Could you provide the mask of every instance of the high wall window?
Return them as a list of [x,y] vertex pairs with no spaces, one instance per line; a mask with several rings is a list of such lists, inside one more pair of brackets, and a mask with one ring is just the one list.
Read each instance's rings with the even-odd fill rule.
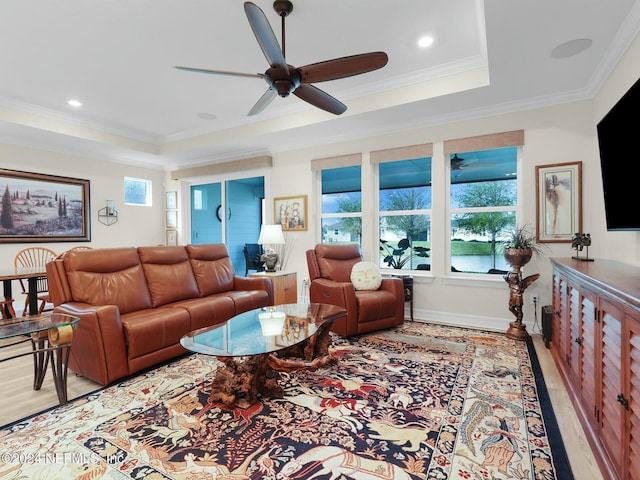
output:
[[449,256],[451,271],[458,272],[489,274],[505,274],[510,268],[502,256],[501,241],[507,232],[516,226],[517,189],[517,147],[505,147],[495,149],[460,152],[449,155],[450,165],[449,205],[450,209],[450,252]]
[[431,157],[386,162],[378,164],[379,188],[378,192],[380,259],[380,268],[418,270],[430,270],[431,218]]
[[361,243],[362,231],[362,206],[361,183],[361,165],[325,169],[321,170],[322,208],[321,213],[322,243]]
[[124,200],[125,204],[129,205],[152,206],[152,184],[151,180],[128,177],[124,177]]

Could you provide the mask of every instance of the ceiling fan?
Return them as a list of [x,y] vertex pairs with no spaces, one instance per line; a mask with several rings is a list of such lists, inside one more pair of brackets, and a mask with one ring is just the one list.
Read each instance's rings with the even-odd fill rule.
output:
[[250,116],[258,114],[267,107],[276,96],[286,97],[291,93],[316,107],[337,115],[341,114],[348,108],[341,101],[310,84],[316,82],[320,82],[344,78],[376,70],[385,66],[389,60],[385,52],[373,52],[343,57],[311,64],[297,68],[287,63],[285,56],[285,19],[294,8],[290,0],[275,0],[272,7],[281,18],[282,28],[282,49],[263,11],[252,2],[244,2],[244,9],[253,32],[270,66],[263,74],[257,74],[176,66],[177,69],[199,73],[261,78],[269,85],[268,89],[251,109],[248,114]]
[[492,167],[496,166],[496,162],[482,162],[474,165],[477,161],[477,159],[473,159],[465,160],[464,158],[458,157],[457,152],[451,159],[451,170],[464,170],[470,168],[481,168]]

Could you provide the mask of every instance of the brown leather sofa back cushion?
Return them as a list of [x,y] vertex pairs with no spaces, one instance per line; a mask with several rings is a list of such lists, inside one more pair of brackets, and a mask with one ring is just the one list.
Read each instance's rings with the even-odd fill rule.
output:
[[357,244],[343,245],[336,246],[321,244],[314,248],[320,275],[318,276],[339,282],[350,282],[350,276],[353,265],[358,262],[362,261],[361,251]]
[[185,247],[191,263],[192,268],[198,287],[201,296],[207,296],[216,293],[228,291],[234,289],[234,282],[235,270],[229,257],[227,247],[223,244],[216,244],[212,245],[188,245]]
[[138,247],[138,253],[143,267],[151,297],[153,308],[169,303],[190,298],[198,297],[198,289],[186,251],[183,247],[152,246],[150,247]]
[[64,255],[64,262],[68,280],[72,295],[74,301],[86,303],[92,305],[117,305],[121,313],[126,313],[151,307],[151,299],[144,272],[135,247],[124,248],[102,249],[71,251]]

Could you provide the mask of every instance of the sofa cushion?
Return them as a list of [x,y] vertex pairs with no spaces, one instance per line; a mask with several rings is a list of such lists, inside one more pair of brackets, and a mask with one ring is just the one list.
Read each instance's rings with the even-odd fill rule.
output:
[[191,265],[199,290],[200,296],[207,296],[217,293],[229,291],[234,289],[234,284],[235,270],[229,257],[227,247],[223,244],[207,244],[203,245],[187,245],[185,248],[190,259]]
[[355,264],[352,268],[350,279],[356,290],[377,290],[380,286],[382,282],[382,278],[378,266],[372,262],[360,262]]
[[191,330],[189,313],[184,309],[180,308],[160,307],[130,313],[121,317],[127,348],[127,355],[129,359],[136,358],[178,343],[182,337]]
[[195,278],[192,271],[188,256],[184,247],[168,246],[156,246],[152,247],[138,247],[138,251],[147,281],[148,287],[151,295],[152,305],[156,307],[180,300],[197,297],[199,293]]
[[122,314],[152,307],[151,299],[144,272],[136,248],[128,248],[98,249],[74,251],[67,252],[64,258],[64,263],[73,301],[85,303],[92,305],[116,305]]
[[236,312],[235,305],[231,297],[224,293],[220,293],[204,298],[195,298],[182,301],[172,306],[186,309],[189,313],[191,322],[191,331],[195,330],[213,325],[215,325],[225,322],[234,316]]

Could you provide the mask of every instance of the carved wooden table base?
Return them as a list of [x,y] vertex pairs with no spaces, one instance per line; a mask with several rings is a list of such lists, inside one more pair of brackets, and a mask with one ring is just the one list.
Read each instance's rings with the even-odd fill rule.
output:
[[219,367],[211,385],[210,402],[245,408],[257,402],[260,397],[283,398],[283,389],[278,383],[280,372],[289,372],[307,369],[314,369],[337,361],[337,357],[332,356],[329,352],[329,347],[331,340],[329,330],[331,322],[324,322],[319,327],[316,333],[305,341],[275,353],[253,355],[244,357],[216,357],[225,367]]
[[217,374],[213,381],[209,401],[216,403],[220,403],[230,406],[237,406],[245,408],[257,402],[259,395],[274,398],[283,398],[283,389],[277,382],[281,375],[272,369],[269,364],[270,354],[260,354],[246,357],[235,358],[231,357],[216,357],[226,366],[217,368]]

